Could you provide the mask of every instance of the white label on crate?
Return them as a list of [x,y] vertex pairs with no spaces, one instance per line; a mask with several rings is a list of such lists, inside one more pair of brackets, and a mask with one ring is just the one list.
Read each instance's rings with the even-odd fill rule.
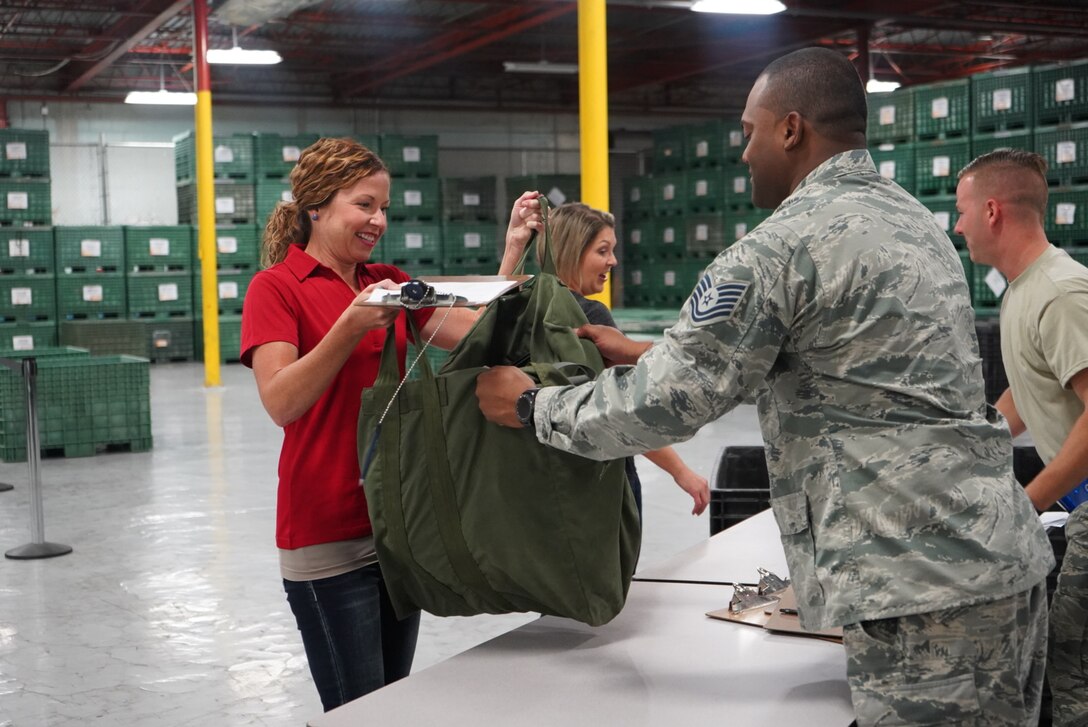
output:
[[949,114],[949,102],[947,97],[940,97],[933,100],[931,106],[931,118],[937,119],[942,118],[947,118]]
[[950,165],[950,157],[946,156],[938,156],[933,158],[932,163],[932,176],[937,177],[946,177],[950,175],[951,168]]
[[1065,102],[1074,100],[1076,95],[1074,78],[1066,78],[1056,81],[1055,86],[1055,102]]
[[289,203],[294,201],[293,194],[291,190],[283,190],[280,195],[281,201]]
[[879,112],[879,125],[883,126],[895,124],[896,112],[896,108],[893,104],[880,107]]
[[25,142],[8,142],[5,147],[6,157],[9,160],[23,160],[27,159],[27,147]]
[[481,248],[481,235],[477,232],[468,232],[463,235],[464,248]]
[[100,240],[94,239],[84,239],[80,241],[80,253],[81,257],[101,257],[101,251],[102,245]]
[[891,152],[895,150],[896,146],[894,143],[884,142],[886,143],[882,143],[878,146],[878,150],[884,152]]
[[178,301],[178,287],[177,283],[164,283],[158,285],[158,301]]
[[709,226],[706,224],[697,224],[695,230],[695,237],[697,241],[707,241],[709,237]]
[[13,350],[34,350],[34,341],[32,335],[14,335],[11,340]]
[[152,256],[168,256],[170,253],[170,241],[166,238],[149,238],[149,254]]
[[403,161],[410,163],[418,163],[421,159],[421,151],[419,147],[413,146],[403,147],[402,153]]
[[31,288],[12,288],[10,293],[12,305],[32,305],[32,299],[33,297]]
[[9,239],[9,257],[30,257],[30,239]]
[[708,192],[708,184],[707,180],[696,180],[695,191],[696,196],[701,197],[706,196]]
[[1063,141],[1057,143],[1056,150],[1056,161],[1061,164],[1076,163],[1076,157],[1077,149],[1075,141]]
[[630,202],[637,202],[641,201],[641,187],[632,187],[630,194]]
[[404,244],[406,249],[421,249],[423,246],[423,237],[421,233],[406,233],[404,237]]
[[234,160],[233,150],[228,146],[224,145],[220,145],[214,148],[214,163],[232,163]]
[[664,276],[664,285],[667,287],[671,287],[675,286],[676,282],[676,275],[675,271],[665,271]]
[[635,229],[630,232],[629,236],[629,240],[631,243],[636,245],[641,243],[641,229]]
[[696,143],[695,150],[695,156],[698,158],[702,158],[708,156],[709,152],[709,143],[705,140],[701,140]]
[[741,222],[735,224],[734,231],[734,239],[738,240],[742,238],[747,234],[748,228],[747,223]]
[[744,141],[743,132],[738,130],[732,130],[729,135],[729,141],[730,147],[739,147],[743,145]]
[[223,281],[218,283],[218,296],[220,300],[229,299],[237,299],[239,296],[238,283],[235,281]]
[[896,172],[896,162],[892,160],[888,160],[886,161],[882,161],[879,166],[879,175],[885,178],[894,180]]
[[671,183],[664,185],[662,189],[663,199],[666,200],[673,200],[675,196],[675,185]]
[[286,145],[288,146],[283,146],[281,150],[283,163],[293,163],[298,161],[301,151],[298,146]]
[[996,297],[1000,297],[1007,287],[1007,282],[1003,275],[995,268],[991,268],[984,279],[986,283]]
[[467,192],[462,194],[462,205],[467,207],[471,206],[472,207],[480,206],[481,202],[480,194]]
[[15,209],[26,210],[29,206],[29,197],[27,192],[7,192],[7,209]]
[[951,216],[949,212],[945,211],[935,211],[933,214],[934,218],[938,225],[942,229],[946,232],[950,231],[951,223]]
[[663,156],[667,157],[671,157],[673,154],[673,149],[670,147],[666,147],[662,150],[663,152]]
[[86,302],[103,302],[103,285],[86,285],[82,287],[82,300]]
[[219,253],[226,254],[233,254],[238,251],[237,238],[232,236],[222,236],[217,238],[217,249]]
[[546,195],[550,203],[555,207],[562,205],[567,199],[566,195],[557,187],[553,187]]
[[215,214],[233,214],[235,211],[235,201],[234,197],[215,197]]
[[422,205],[422,192],[419,190],[405,190],[403,195],[404,201],[404,205],[410,207]]
[[999,89],[994,91],[992,99],[992,111],[1006,111],[1011,109],[1012,105],[1012,93],[1011,89]]
[[664,244],[670,244],[674,243],[675,239],[675,231],[673,227],[668,227],[663,230],[662,237]]
[[744,194],[746,191],[747,181],[747,177],[741,176],[733,178],[733,192],[736,194]]
[[642,285],[642,270],[634,270],[631,274],[631,281],[632,285]]
[[1055,224],[1060,225],[1071,225],[1075,224],[1076,207],[1076,203],[1057,203],[1056,208]]

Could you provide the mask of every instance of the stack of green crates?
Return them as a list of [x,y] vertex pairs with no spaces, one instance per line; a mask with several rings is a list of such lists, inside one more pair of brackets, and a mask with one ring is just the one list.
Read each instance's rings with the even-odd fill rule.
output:
[[44,130],[2,128],[0,134],[0,226],[48,226],[52,224],[52,208],[50,175],[49,134]]
[[[224,361],[237,361],[239,354],[241,316],[246,292],[250,282],[259,268],[262,227],[254,224],[217,225],[215,229],[216,277],[216,308],[219,321],[220,343],[220,358]],[[203,335],[204,305],[202,268],[198,257],[194,257],[193,278],[194,312],[194,355],[198,359],[203,358]],[[160,328],[157,340],[162,342],[170,332],[165,328]],[[199,255],[198,238],[194,238],[194,256]]]
[[[254,134],[236,134],[231,136],[214,136],[212,142],[213,150],[214,203],[216,224],[253,224],[257,220],[254,178]],[[183,224],[198,224],[198,209],[196,195],[196,155],[195,132],[188,131],[174,137],[176,190],[179,222]]]
[[254,140],[255,218],[257,225],[263,227],[274,208],[281,202],[292,202],[293,198],[289,176],[302,151],[320,138],[318,134],[314,133],[286,136],[268,133],[257,133]]
[[438,135],[413,135],[383,134],[380,142],[382,158],[389,170],[392,177],[438,177]]
[[0,349],[28,350],[56,346],[56,269],[52,228],[9,227],[0,238]]
[[127,290],[125,270],[125,252],[123,228],[119,226],[58,226],[53,229],[57,270],[57,315],[60,320],[125,318],[127,314]]
[[145,355],[154,360],[191,360],[194,354],[193,337],[194,314],[193,275],[193,228],[188,225],[172,226],[128,226],[124,227],[129,317],[144,321],[147,346]]
[[442,208],[443,224],[441,248],[441,266],[443,274],[450,275],[479,274],[494,274],[497,269],[499,249],[499,226],[497,212],[497,178],[492,176],[463,178],[442,178]]

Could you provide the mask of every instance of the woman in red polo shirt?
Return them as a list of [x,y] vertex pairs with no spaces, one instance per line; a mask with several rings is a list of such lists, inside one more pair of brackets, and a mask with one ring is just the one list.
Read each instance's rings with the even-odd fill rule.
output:
[[[378,287],[392,288],[411,277],[392,265],[367,263],[387,227],[386,212],[390,204],[390,174],[378,156],[354,140],[325,138],[304,150],[290,176],[294,202],[279,203],[266,225],[262,263],[267,267],[255,276],[247,289],[242,322],[241,361],[253,370],[262,404],[285,435],[280,455],[276,536],[285,591],[302,637],[310,668],[326,711],[409,674],[419,627],[419,614],[398,621],[388,599],[377,560],[357,458],[356,434],[361,392],[375,381],[388,325],[396,320],[397,349],[403,371],[407,340],[405,314],[397,309],[356,305]],[[532,232],[541,226],[536,193],[526,193],[515,202],[501,272],[511,272]],[[412,312],[425,338],[436,332],[431,344],[450,349],[468,330],[477,314],[469,309],[452,309],[432,318],[430,309]]]

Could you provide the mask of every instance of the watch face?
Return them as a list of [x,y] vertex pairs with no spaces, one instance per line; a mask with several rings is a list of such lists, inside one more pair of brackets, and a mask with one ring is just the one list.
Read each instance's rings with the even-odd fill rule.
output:
[[516,413],[519,420],[526,427],[530,425],[532,421],[533,407],[536,391],[537,390],[533,389],[522,393],[516,401]]

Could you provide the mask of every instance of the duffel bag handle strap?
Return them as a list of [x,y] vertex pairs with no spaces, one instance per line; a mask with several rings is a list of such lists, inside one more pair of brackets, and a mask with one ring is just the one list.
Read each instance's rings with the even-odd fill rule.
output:
[[550,363],[532,363],[525,367],[526,371],[543,385],[578,385],[596,379],[596,373],[594,369],[586,364],[576,362],[562,361]]
[[541,268],[543,273],[557,274],[550,242],[550,227],[548,221],[550,202],[546,196],[540,195],[538,199],[540,205],[543,229],[543,243],[538,242],[538,231],[533,232],[514,270],[515,275],[524,274],[524,269],[534,243],[542,244],[541,252],[542,263]]

